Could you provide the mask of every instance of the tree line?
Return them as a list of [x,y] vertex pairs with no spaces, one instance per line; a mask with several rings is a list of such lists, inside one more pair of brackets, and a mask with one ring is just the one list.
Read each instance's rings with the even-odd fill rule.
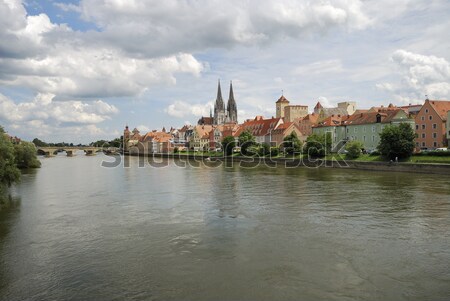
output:
[[37,158],[35,145],[30,142],[21,141],[20,143],[13,143],[2,127],[0,125],[0,191],[5,186],[10,186],[14,183],[20,181],[20,169],[31,168],[38,168],[42,165]]

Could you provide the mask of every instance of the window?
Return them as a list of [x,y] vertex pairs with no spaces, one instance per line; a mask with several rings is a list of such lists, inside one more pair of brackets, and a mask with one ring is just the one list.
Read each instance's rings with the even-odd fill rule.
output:
[[433,142],[433,146],[436,147],[437,147],[437,142]]
[[375,140],[375,136],[372,136],[372,142],[376,141]]
[[424,121],[425,119],[424,115],[423,117],[422,115],[421,120]]
[[426,127],[426,125],[424,124],[422,124],[422,129],[425,129]]
[[375,126],[372,126],[372,132],[375,132]]
[[433,134],[433,138],[437,138],[437,133],[435,131]]
[[422,133],[422,138],[424,139],[426,135],[424,134],[426,133]]
[[429,120],[432,120],[432,115],[430,115],[429,118]]
[[427,109],[425,109],[425,113],[428,113],[430,111]]
[[433,129],[436,129],[437,128],[437,124],[433,124]]
[[419,147],[419,142],[416,142],[416,147]]
[[366,131],[366,127],[364,125],[363,130],[364,134]]
[[416,130],[418,130],[419,129],[419,125],[416,124]]
[[346,129],[347,133],[349,133],[349,129],[348,128]]
[[354,133],[357,133],[357,128],[355,126],[354,131]]
[[422,147],[425,147],[425,142],[422,142]]
[[364,143],[366,140],[366,136],[364,134],[363,139]]

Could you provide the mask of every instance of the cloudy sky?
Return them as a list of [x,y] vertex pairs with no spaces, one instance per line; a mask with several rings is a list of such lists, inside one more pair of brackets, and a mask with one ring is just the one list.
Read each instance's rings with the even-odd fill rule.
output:
[[450,4],[448,0],[360,0],[312,1],[221,0],[166,0],[162,1],[146,0],[0,0],[0,124],[11,134],[30,140],[36,137],[51,142],[61,141],[83,143],[120,136],[125,124],[143,130],[179,127],[188,122],[194,124],[202,114],[208,114],[216,95],[217,79],[221,80],[224,97],[228,98],[229,81],[233,83],[240,121],[258,115],[271,116],[275,114],[274,102],[280,97],[282,90],[291,103],[309,105],[311,110],[318,100],[329,106],[345,100],[356,101],[359,109],[376,105],[422,103],[426,95],[433,99],[450,99]]

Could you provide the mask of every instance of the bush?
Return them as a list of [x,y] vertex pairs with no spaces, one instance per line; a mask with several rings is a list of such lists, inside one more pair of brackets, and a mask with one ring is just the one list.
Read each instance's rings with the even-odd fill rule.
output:
[[178,147],[174,147],[174,153],[178,153],[179,152],[179,148]]
[[271,147],[270,150],[270,155],[273,157],[278,156],[280,151],[278,147]]
[[306,141],[305,151],[309,156],[314,157],[323,157],[331,151],[331,137],[330,133],[326,133],[328,134],[317,135],[319,134],[313,134],[308,137]]
[[450,151],[422,151],[422,152],[414,154],[412,155],[415,156],[441,156],[443,157],[450,156]]
[[269,155],[271,151],[270,146],[270,145],[266,143],[262,143],[259,149],[259,152],[258,152],[260,156],[264,156]]
[[354,140],[356,141],[351,141],[346,144],[345,148],[347,152],[346,155],[347,158],[351,159],[355,159],[359,157],[362,153],[362,149],[364,146],[362,142],[358,141]]
[[379,156],[380,154],[380,152],[378,151],[374,151],[370,153],[370,156]]

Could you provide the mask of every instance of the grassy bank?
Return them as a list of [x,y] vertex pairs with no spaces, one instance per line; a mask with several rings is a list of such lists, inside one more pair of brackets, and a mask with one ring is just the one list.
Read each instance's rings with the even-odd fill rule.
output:
[[[398,161],[405,163],[433,163],[450,164],[450,156],[440,156],[426,155],[414,156],[414,155],[406,159],[402,159]],[[351,161],[372,162],[386,162],[390,161],[378,155],[376,156],[365,154],[355,159],[348,159],[345,155],[337,154],[330,154],[325,157],[326,160],[347,160]]]

